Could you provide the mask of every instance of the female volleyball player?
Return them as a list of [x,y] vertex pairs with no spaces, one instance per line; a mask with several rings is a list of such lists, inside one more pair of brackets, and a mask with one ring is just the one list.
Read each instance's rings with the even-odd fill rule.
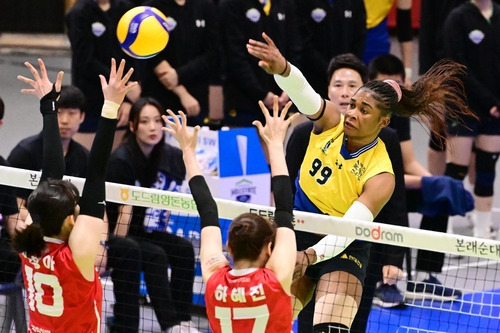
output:
[[[367,82],[353,95],[344,117],[337,105],[320,97],[310,86],[297,68],[286,61],[270,38],[263,32],[264,43],[250,39],[246,49],[250,54],[260,59],[259,65],[270,74],[274,74],[276,82],[290,97],[300,111],[315,123],[309,145],[300,171],[295,199],[295,207],[300,210],[366,221],[372,221],[392,195],[395,183],[391,163],[383,142],[377,138],[380,130],[389,124],[391,115],[416,116],[431,127],[432,131],[438,133],[444,129],[444,123],[439,114],[439,105],[447,105],[450,118],[458,118],[459,113],[471,114],[463,99],[463,85],[459,78],[464,71],[463,66],[451,61],[444,61],[437,64],[414,84],[411,89],[406,89],[392,80]],[[316,288],[315,311],[313,322],[313,332],[345,332],[349,330],[359,305],[369,256],[369,243],[332,235],[323,238],[319,236],[311,240],[311,247],[297,255],[297,263],[304,263],[300,267],[306,273],[293,283],[292,293],[296,298],[293,309],[298,311],[309,302],[314,288]],[[309,263],[315,265],[304,270]]]
[[43,169],[39,185],[28,198],[27,206],[32,223],[14,237],[14,246],[21,256],[24,281],[27,292],[30,320],[28,332],[100,332],[102,297],[102,288],[94,262],[99,254],[105,204],[105,188],[104,183],[108,161],[113,141],[118,109],[124,98],[125,94],[136,86],[136,82],[127,83],[134,69],[131,69],[123,76],[125,61],[122,60],[117,70],[115,59],[111,60],[111,70],[108,83],[101,74],[100,79],[105,100],[102,108],[99,126],[90,155],[88,172],[81,199],[77,188],[69,182],[62,180],[64,169],[64,159],[57,118],[57,101],[61,88],[63,72],[59,72],[55,84],[50,83],[44,63],[39,58],[40,74],[31,64],[26,63],[32,74],[34,79],[18,76],[20,80],[30,85],[32,89],[22,89],[22,93],[33,94],[40,98],[40,110],[43,116]]
[[203,279],[206,283],[205,299],[208,318],[213,332],[269,332],[273,333],[290,332],[292,325],[292,307],[290,290],[296,255],[296,246],[292,222],[293,197],[284,155],[284,139],[287,127],[296,116],[284,119],[291,103],[288,103],[278,116],[278,100],[275,96],[272,117],[261,100],[259,104],[267,121],[265,127],[258,121],[254,122],[269,151],[272,179],[272,187],[276,204],[276,210],[273,221],[253,213],[245,213],[234,219],[229,227],[227,247],[234,261],[233,268],[223,253],[223,245],[219,224],[217,207],[203,176],[195,155],[198,127],[191,133],[186,127],[186,115],[180,111],[182,122],[169,110],[174,122],[164,119],[171,128],[164,128],[178,140],[183,153],[190,188],[199,211],[201,223],[201,247],[200,256]]

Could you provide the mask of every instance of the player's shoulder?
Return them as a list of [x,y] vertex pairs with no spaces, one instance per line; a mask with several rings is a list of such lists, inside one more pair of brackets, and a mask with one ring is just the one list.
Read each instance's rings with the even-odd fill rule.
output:
[[23,148],[27,150],[38,149],[43,145],[43,139],[40,133],[38,134],[27,137],[23,139],[17,144],[15,148],[18,147]]

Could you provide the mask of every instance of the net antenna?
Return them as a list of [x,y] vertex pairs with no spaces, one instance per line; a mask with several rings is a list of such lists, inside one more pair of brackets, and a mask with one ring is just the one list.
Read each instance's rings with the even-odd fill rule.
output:
[[242,171],[242,175],[245,176],[247,173],[247,154],[248,148],[247,150],[248,144],[248,137],[243,135],[237,135],[236,137],[238,149]]

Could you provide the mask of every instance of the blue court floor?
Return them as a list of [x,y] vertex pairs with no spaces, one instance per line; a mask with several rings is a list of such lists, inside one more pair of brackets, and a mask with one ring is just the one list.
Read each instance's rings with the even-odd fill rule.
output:
[[452,333],[459,332],[483,333],[498,332],[500,329],[500,288],[489,292],[482,292],[471,294],[465,294],[461,300],[447,303],[426,301],[414,306],[408,306],[403,310],[392,310],[373,307],[370,316],[368,328],[368,332],[406,333],[439,332],[448,332]]

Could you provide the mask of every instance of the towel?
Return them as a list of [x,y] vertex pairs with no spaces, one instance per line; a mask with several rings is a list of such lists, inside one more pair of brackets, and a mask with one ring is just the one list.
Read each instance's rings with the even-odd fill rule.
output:
[[430,177],[422,177],[422,186],[421,191],[422,197],[422,201],[417,210],[424,215],[430,216],[443,215],[458,215],[465,216],[466,213],[474,209],[474,199],[471,193],[464,188],[463,182],[447,176],[432,176]]

